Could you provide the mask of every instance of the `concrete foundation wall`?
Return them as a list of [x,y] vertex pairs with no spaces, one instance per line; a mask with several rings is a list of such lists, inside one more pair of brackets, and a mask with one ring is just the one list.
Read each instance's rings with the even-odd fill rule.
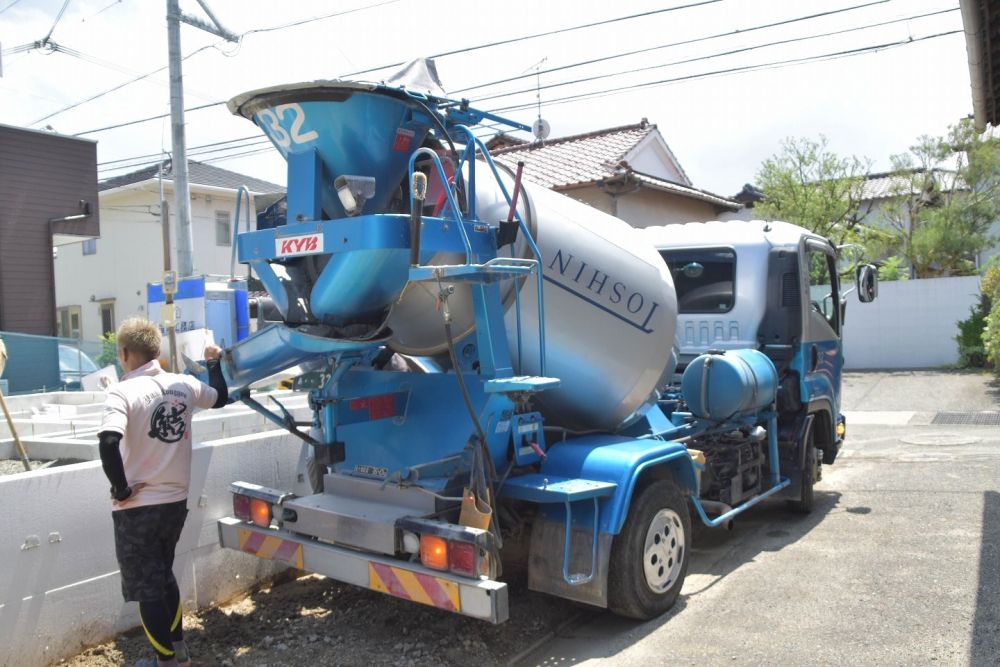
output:
[[972,307],[978,302],[980,292],[978,276],[880,282],[878,300],[868,304],[859,303],[855,294],[849,295],[844,331],[844,347],[845,367],[852,370],[865,369],[923,368],[951,365],[958,362],[958,347],[954,339],[958,334],[957,322],[968,318]]
[[[0,477],[0,503],[4,517],[0,540],[3,566],[0,570],[0,667],[30,667],[48,665],[139,624],[137,603],[123,604],[115,553],[106,478],[97,460],[63,467]],[[231,514],[230,482],[244,480],[278,488],[292,488],[301,440],[279,430],[195,445],[188,507],[190,511],[178,547],[174,569],[186,609],[201,608],[229,599],[281,569],[267,561],[218,547],[217,519]]]

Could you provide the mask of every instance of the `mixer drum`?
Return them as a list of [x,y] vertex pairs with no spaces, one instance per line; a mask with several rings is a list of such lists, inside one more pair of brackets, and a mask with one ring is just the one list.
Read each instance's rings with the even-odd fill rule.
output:
[[[539,406],[549,423],[575,430],[617,430],[656,398],[656,390],[672,376],[675,364],[671,354],[677,315],[676,298],[670,272],[656,250],[631,225],[591,207],[538,186],[526,185],[518,206],[539,247],[543,262],[546,351],[545,375],[562,379],[561,387],[537,394]],[[389,344],[396,352],[421,356],[441,355],[448,350],[441,317],[435,306],[437,285],[409,284],[388,320],[393,336]],[[533,277],[504,283],[502,297],[506,312],[505,323],[515,375],[540,375],[537,294],[537,280]],[[508,205],[495,181],[481,177],[477,181],[477,216],[490,224],[507,217]],[[457,284],[455,293],[449,300],[456,340],[475,331],[470,289]],[[514,290],[520,290],[522,347],[520,359],[517,355],[517,330]],[[451,254],[434,257],[430,264],[462,264],[464,256]],[[524,239],[519,239],[513,250],[517,257],[531,257]],[[514,180],[505,174],[505,186],[510,193]]]

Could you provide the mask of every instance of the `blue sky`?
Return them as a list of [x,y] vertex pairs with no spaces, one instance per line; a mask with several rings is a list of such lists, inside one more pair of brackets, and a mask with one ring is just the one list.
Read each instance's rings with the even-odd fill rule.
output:
[[[921,41],[922,37],[962,29],[957,0],[890,0],[828,16],[541,74],[541,86],[606,75],[600,79],[541,90],[542,115],[552,126],[552,138],[637,122],[644,117],[657,125],[697,187],[731,195],[753,178],[761,161],[776,152],[783,137],[827,135],[833,151],[872,158],[875,169],[889,169],[889,155],[903,151],[921,134],[939,134],[972,111],[964,37],[960,33]],[[228,28],[237,33],[355,9],[359,10],[269,32],[248,33],[236,46],[189,26],[182,26],[182,50],[186,55],[206,46],[184,62],[186,107],[224,100],[246,90],[288,82],[335,78],[358,70],[495,41],[688,4],[699,0],[588,2],[567,0],[447,3],[437,0],[376,0],[324,1],[209,0],[209,5]],[[5,55],[0,83],[0,123],[76,133],[169,111],[166,71],[39,122],[43,117],[166,64],[165,0],[71,0],[50,38],[77,56],[36,50]],[[701,5],[440,58],[437,67],[448,91],[638,50],[866,4],[866,0],[722,0]],[[64,0],[0,0],[0,43],[4,51],[45,37]],[[165,119],[87,135],[98,142],[99,163],[170,150],[169,120]],[[197,146],[259,134],[247,120],[231,117],[223,105],[187,114],[188,146]],[[284,164],[276,152],[270,151],[214,162],[219,166],[284,184]],[[759,71],[704,77],[704,73],[848,51],[913,39],[913,43],[872,53]],[[559,98],[687,76],[696,78],[566,103],[551,103]],[[535,76],[462,93],[473,98],[535,88]],[[535,102],[535,90],[479,102],[487,109]],[[538,113],[534,107],[509,114],[530,125]],[[180,0],[186,13],[204,15],[195,0]],[[867,26],[949,9],[955,11],[873,27]],[[378,80],[392,73],[387,68],[360,77]],[[806,38],[747,51],[743,48]],[[100,177],[118,174],[104,165]]]

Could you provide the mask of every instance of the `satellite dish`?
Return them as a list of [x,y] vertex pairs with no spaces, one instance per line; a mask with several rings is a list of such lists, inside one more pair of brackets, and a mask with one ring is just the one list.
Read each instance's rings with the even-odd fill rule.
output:
[[533,124],[532,129],[533,135],[539,140],[544,140],[549,136],[551,129],[550,124],[545,120],[539,117]]

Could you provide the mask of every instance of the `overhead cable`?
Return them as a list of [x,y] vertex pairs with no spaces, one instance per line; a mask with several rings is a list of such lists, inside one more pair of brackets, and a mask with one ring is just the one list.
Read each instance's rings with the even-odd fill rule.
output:
[[[765,24],[670,43],[611,55],[538,71],[533,71],[491,82],[449,91],[449,95],[460,93],[531,77],[537,74],[545,74],[597,63],[674,47],[693,44],[720,38],[728,37],[832,15],[856,10],[886,3],[891,0],[875,0],[875,1],[853,6]],[[954,11],[959,8],[953,8],[945,11]]]
[[[548,36],[639,18],[668,12],[672,12],[717,3],[723,0],[703,0],[698,2],[635,14],[584,24],[537,33],[509,39],[486,43],[438,53],[426,57],[431,59],[444,57],[533,39]],[[407,61],[400,61],[340,75],[344,78],[355,76],[404,65]]]
[[[607,89],[563,97],[548,101],[547,106],[608,96],[628,91],[659,86],[677,82],[768,69],[777,69],[783,67],[867,54],[937,38],[963,33],[963,30],[954,30],[932,35],[865,47],[819,55],[705,72]],[[534,102],[495,108],[488,111],[492,113],[510,112],[534,108]]]
[[498,98],[534,92],[542,90],[626,75],[685,64],[724,57],[766,48],[867,30],[888,25],[949,12],[958,11],[958,7],[910,17],[889,20],[882,22],[811,35],[803,36],[770,42],[666,63],[636,68],[629,70],[609,73],[527,88],[516,91],[502,92],[470,100],[475,103]]

